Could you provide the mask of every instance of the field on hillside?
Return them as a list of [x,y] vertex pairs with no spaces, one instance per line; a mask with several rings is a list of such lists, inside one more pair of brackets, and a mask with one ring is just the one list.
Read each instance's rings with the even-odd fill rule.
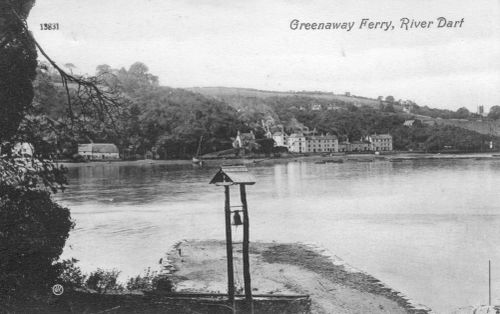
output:
[[188,88],[188,90],[208,96],[218,98],[222,98],[230,96],[253,97],[257,98],[280,97],[290,97],[297,96],[314,98],[328,100],[334,100],[341,101],[358,105],[366,105],[376,107],[380,104],[379,100],[353,96],[340,95],[324,92],[295,92],[291,91],[287,92],[271,91],[266,91],[253,89],[221,87],[195,87],[193,88]]

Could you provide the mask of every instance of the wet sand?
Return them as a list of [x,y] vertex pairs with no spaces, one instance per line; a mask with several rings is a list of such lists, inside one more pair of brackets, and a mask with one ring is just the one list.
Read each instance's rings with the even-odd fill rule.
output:
[[[311,246],[302,244],[250,243],[250,260],[253,294],[309,294],[312,302],[312,313],[431,313],[427,307],[412,304],[408,298],[389,288],[375,278],[346,264],[339,258]],[[203,241],[184,241],[177,244],[163,260],[163,265],[172,270],[171,278],[175,283],[177,292],[196,292],[227,293],[226,250],[224,241],[212,240]],[[243,285],[241,243],[235,243],[233,247],[234,253],[235,281],[237,293],[243,293]]]

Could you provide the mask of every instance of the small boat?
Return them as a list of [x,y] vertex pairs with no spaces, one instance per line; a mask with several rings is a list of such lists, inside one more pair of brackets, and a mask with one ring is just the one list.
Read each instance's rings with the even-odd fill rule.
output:
[[362,162],[373,162],[373,159],[361,158],[348,158],[349,161]]
[[401,162],[404,160],[401,158],[392,158],[388,160],[391,162]]
[[325,162],[330,163],[342,163],[344,162],[343,159],[330,159],[332,160],[328,160]]
[[203,160],[198,158],[193,157],[192,159],[192,163],[193,165],[197,165],[202,166],[203,164]]
[[324,164],[327,162],[325,161],[317,161],[313,163],[317,164]]
[[255,164],[268,160],[266,159],[261,159],[257,160],[253,160],[253,162],[251,163]]

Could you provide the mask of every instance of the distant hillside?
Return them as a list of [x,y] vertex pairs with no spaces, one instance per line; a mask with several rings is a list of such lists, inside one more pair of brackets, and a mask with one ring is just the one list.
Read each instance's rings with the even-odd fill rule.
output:
[[420,120],[428,124],[433,124],[444,126],[452,126],[476,132],[480,134],[487,135],[500,136],[500,120],[477,119],[473,120],[463,119],[450,119],[434,118],[426,116],[421,115],[413,114],[411,118]]
[[366,105],[378,108],[380,104],[380,100],[363,97],[340,95],[332,93],[310,91],[312,92],[302,91],[298,92],[292,91],[287,92],[273,91],[268,91],[245,88],[223,87],[194,87],[186,89],[208,96],[209,96],[223,100],[229,97],[242,97],[259,98],[282,97],[305,97],[322,100],[333,101],[338,101],[353,104],[359,106]]
[[455,119],[434,119],[438,125],[449,125],[465,129],[476,132],[481,134],[488,135],[500,136],[500,120],[493,121],[485,120],[477,120]]
[[[346,108],[350,105],[359,106],[367,106],[378,109],[387,104],[387,102],[365,97],[357,96],[338,95],[333,93],[312,91],[291,91],[287,92],[259,90],[246,88],[224,87],[195,87],[188,90],[225,102],[238,110],[255,110],[263,113],[263,118],[271,116],[277,120],[276,107],[277,99],[282,99],[281,103],[287,103],[290,108],[298,108],[303,107],[307,110],[311,110],[313,104],[321,105],[324,110],[331,103],[335,109],[342,108]],[[481,134],[500,136],[500,120],[494,121],[482,120],[477,117],[470,119],[459,119],[447,118],[456,115],[454,111],[443,109],[439,109],[424,107],[419,107],[414,103],[412,113],[405,116],[409,119],[431,120],[440,125],[449,125],[477,132]],[[396,112],[402,112],[403,107],[397,103],[393,103],[393,107]],[[423,112],[424,115],[418,113]]]

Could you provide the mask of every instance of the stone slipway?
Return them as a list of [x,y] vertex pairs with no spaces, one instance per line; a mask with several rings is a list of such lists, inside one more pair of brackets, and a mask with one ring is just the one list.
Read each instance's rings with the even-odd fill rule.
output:
[[[310,294],[313,313],[405,313],[420,314],[433,313],[430,309],[422,305],[418,305],[409,298],[387,286],[369,274],[360,271],[325,250],[311,244],[293,243],[270,243],[252,242],[250,246],[250,259],[253,294]],[[202,293],[227,293],[226,256],[225,242],[218,240],[185,240],[176,244],[162,260],[164,275],[168,275],[175,283],[177,292]],[[234,253],[235,281],[237,293],[243,293],[243,285],[241,243],[235,243],[233,247]]]

